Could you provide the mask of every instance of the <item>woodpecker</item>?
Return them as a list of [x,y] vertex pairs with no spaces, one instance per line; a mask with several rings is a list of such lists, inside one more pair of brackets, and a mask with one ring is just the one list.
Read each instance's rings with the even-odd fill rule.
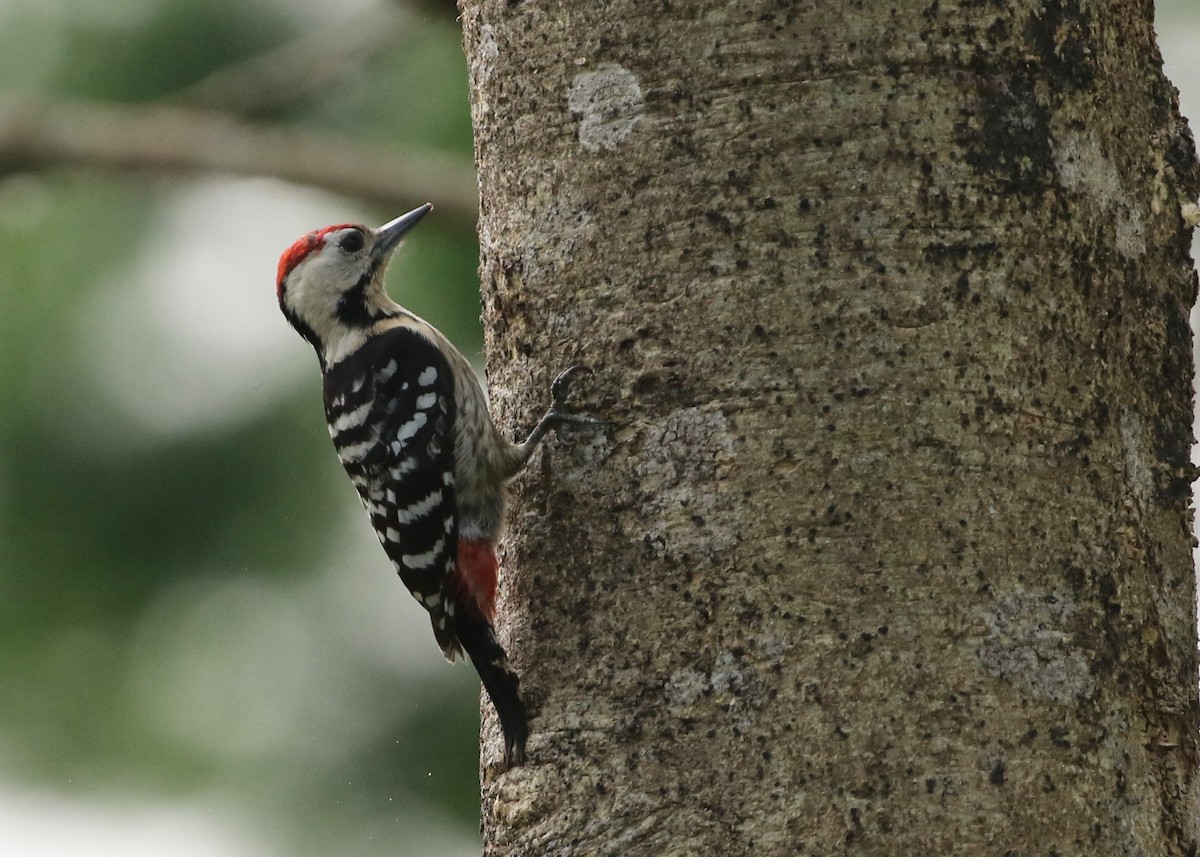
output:
[[290,325],[314,347],[323,375],[324,406],[332,442],[369,516],[380,543],[405,586],[429,614],[435,639],[449,662],[464,654],[472,661],[495,708],[504,734],[506,765],[524,762],[529,720],[517,676],[494,632],[498,565],[495,549],[504,517],[505,483],[521,470],[548,431],[564,424],[601,426],[603,421],[565,409],[571,379],[586,369],[571,366],[551,385],[552,405],[524,442],[510,443],[490,418],[485,396],[469,362],[441,332],[391,299],[384,289],[384,270],[401,239],[433,208],[428,203],[375,229],[356,224],[338,224],[308,233],[282,254],[277,271],[277,300]]

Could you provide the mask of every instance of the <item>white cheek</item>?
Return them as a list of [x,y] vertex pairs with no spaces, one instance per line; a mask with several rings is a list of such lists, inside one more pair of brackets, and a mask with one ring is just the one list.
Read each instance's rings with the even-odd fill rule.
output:
[[296,284],[292,297],[292,304],[298,315],[311,323],[315,323],[325,317],[332,315],[336,307],[336,296],[321,288],[321,284],[312,277],[306,277]]
[[323,252],[302,262],[289,277],[285,299],[289,308],[315,333],[327,363],[332,364],[358,348],[365,340],[363,331],[349,328],[337,317],[338,303],[345,291],[352,288],[369,269],[369,260],[347,258],[335,248],[327,247]]
[[289,303],[299,316],[311,324],[317,324],[324,318],[335,316],[337,304],[348,278],[353,278],[353,273],[342,269],[340,265],[322,255],[306,260],[297,269],[289,284]]

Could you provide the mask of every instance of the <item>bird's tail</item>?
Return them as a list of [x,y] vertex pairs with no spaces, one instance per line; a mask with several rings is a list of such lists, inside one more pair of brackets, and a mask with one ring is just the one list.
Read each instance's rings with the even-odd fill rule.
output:
[[528,733],[528,715],[519,687],[519,677],[509,664],[507,656],[496,636],[493,626],[481,616],[458,617],[456,632],[459,642],[476,669],[498,715],[505,741],[505,762],[509,767],[523,764]]

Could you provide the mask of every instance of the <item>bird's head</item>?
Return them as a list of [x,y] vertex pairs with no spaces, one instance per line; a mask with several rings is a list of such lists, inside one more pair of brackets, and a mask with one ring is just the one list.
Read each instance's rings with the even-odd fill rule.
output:
[[402,310],[384,291],[383,275],[391,255],[402,239],[433,207],[426,204],[375,229],[355,224],[338,224],[308,233],[282,254],[278,263],[277,294],[281,310],[298,333],[313,345],[323,366],[353,350],[354,343],[364,338],[368,329],[380,320],[397,314]]

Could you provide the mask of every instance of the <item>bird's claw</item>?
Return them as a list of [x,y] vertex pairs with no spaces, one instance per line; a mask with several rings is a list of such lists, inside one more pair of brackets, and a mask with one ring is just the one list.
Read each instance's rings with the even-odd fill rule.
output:
[[594,372],[588,367],[580,364],[576,364],[569,367],[561,372],[553,381],[551,387],[551,393],[554,411],[566,407],[566,401],[569,396],[571,384],[576,376],[582,373],[590,375]]
[[577,364],[569,367],[560,373],[551,384],[552,405],[545,418],[548,424],[555,426],[570,425],[580,427],[588,426],[595,427],[603,427],[609,425],[607,421],[572,411],[567,403],[572,383],[576,377],[582,374],[592,375],[593,371],[587,366]]
[[603,427],[609,425],[608,421],[584,414],[560,411],[556,409],[551,409],[546,416],[556,426],[566,425]]

